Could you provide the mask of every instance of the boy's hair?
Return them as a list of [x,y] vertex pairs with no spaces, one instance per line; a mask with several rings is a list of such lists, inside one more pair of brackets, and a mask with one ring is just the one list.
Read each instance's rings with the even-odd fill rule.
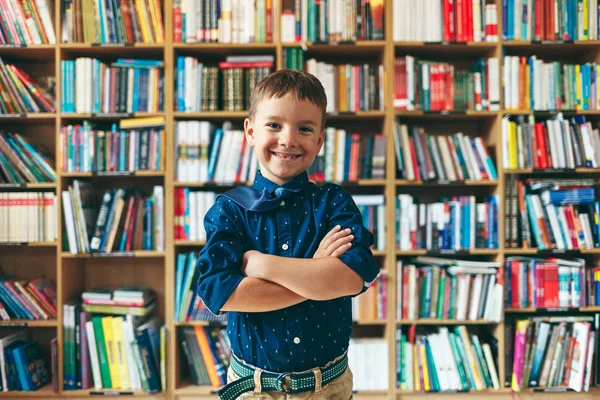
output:
[[295,94],[297,100],[308,101],[322,110],[322,129],[325,129],[326,117],[327,99],[324,88],[321,83],[315,76],[304,71],[286,69],[275,72],[262,79],[255,87],[252,92],[250,100],[249,118],[253,121],[258,104],[265,99],[276,98],[280,98],[289,93]]

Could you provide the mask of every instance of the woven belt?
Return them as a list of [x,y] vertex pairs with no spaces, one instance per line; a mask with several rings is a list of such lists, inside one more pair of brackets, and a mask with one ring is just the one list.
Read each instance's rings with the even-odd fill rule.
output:
[[[277,391],[291,394],[314,390],[316,384],[315,375],[312,371],[303,373],[277,373],[266,371],[261,371],[261,383],[262,391]],[[241,378],[226,385],[217,392],[221,400],[234,400],[242,394],[254,390],[255,388],[254,376],[255,368],[242,363],[233,356],[231,358],[231,366],[235,374]],[[341,359],[325,368],[320,368],[321,372],[322,380],[321,386],[323,387],[339,377],[344,373],[348,365],[348,359],[346,354]],[[289,376],[289,389],[284,388],[284,379]]]

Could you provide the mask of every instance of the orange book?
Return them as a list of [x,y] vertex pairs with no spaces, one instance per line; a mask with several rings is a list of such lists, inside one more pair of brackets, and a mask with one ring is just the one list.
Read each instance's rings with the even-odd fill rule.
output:
[[194,330],[202,356],[204,362],[211,382],[211,386],[217,387],[221,386],[220,380],[217,374],[215,365],[216,361],[211,351],[206,332],[202,326],[195,326]]

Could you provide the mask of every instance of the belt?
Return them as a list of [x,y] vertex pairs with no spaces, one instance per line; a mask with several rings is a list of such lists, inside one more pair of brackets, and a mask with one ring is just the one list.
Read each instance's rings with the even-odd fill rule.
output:
[[[301,373],[278,373],[266,371],[261,371],[260,376],[262,391],[277,391],[291,394],[309,391],[315,389],[316,382],[315,375],[312,371]],[[241,378],[226,385],[217,392],[221,400],[234,400],[242,394],[254,390],[256,386],[254,380],[255,368],[241,362],[233,355],[231,358],[231,366],[236,375]],[[344,373],[348,365],[348,359],[346,354],[342,358],[325,368],[319,368],[321,371],[321,386],[323,387],[339,377]],[[289,389],[284,387],[284,380],[289,376]]]

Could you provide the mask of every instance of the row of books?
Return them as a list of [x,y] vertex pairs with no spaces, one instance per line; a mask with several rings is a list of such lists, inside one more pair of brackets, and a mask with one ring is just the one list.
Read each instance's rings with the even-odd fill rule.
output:
[[231,355],[231,346],[225,329],[217,326],[210,327],[198,326],[191,327],[187,326],[178,328],[180,346],[189,374],[194,385],[221,387],[227,383],[227,372]]
[[363,221],[363,225],[374,235],[374,240],[373,249],[384,251],[385,249],[386,228],[385,205],[385,195],[352,195],[353,200],[362,215]]
[[600,209],[600,203],[595,201],[595,183],[593,179],[570,180],[556,179],[529,179],[524,182],[518,181],[516,177],[510,176],[507,185],[505,221],[505,247],[536,247],[541,250],[552,249],[566,250],[577,249],[587,249],[600,247],[600,226],[598,222],[598,213]]
[[12,64],[5,63],[0,56],[0,90],[3,94],[0,98],[0,114],[17,114],[47,112],[55,112],[55,100],[53,95],[48,92],[45,88],[32,78],[23,70]]
[[56,287],[54,283],[44,276],[31,280],[22,279],[17,277],[6,275],[0,276],[0,318],[4,321],[9,321],[14,319],[29,320],[45,320],[57,318],[56,297]]
[[422,60],[408,55],[403,57],[396,58],[394,69],[394,109],[401,110],[448,111],[457,110],[496,111],[500,110],[500,97],[499,62],[498,58],[492,57],[486,59],[480,58],[469,70],[461,69],[450,63]]
[[405,263],[398,259],[397,264],[398,283],[397,288],[397,318],[413,320],[420,318],[433,318],[443,320],[482,320],[498,322],[502,321],[503,287],[501,263],[446,259],[431,257],[418,257]]
[[497,173],[494,161],[481,137],[471,137],[460,132],[452,135],[437,135],[427,134],[424,127],[414,126],[410,127],[397,121],[394,130],[394,141],[398,173],[399,177],[411,181],[462,181],[466,180],[487,181],[497,179]]
[[249,109],[251,92],[257,84],[272,71],[274,63],[274,56],[227,56],[225,62],[219,62],[218,67],[205,65],[199,58],[179,56],[176,62],[176,105],[178,112],[216,111],[218,106],[223,111],[241,111]]
[[[21,329],[13,333],[5,335],[0,339],[0,353],[3,356],[0,358],[1,386],[3,392],[14,391],[36,391],[50,382],[56,380],[58,371],[53,367],[57,360],[57,355],[52,351],[53,364],[51,370],[46,363],[46,360],[41,350],[39,343],[28,339],[27,330]],[[57,339],[53,338],[51,348],[56,350],[57,344]]]
[[163,110],[163,61],[158,60],[124,59],[120,58],[108,65],[97,59],[86,57],[81,57],[74,60],[67,60],[61,61],[61,110],[66,113],[111,113],[158,112]]
[[284,47],[282,53],[283,60],[282,64],[286,69],[297,70],[304,70],[305,64],[305,54],[304,50],[300,47]]
[[276,3],[271,0],[258,0],[251,2],[240,0],[174,0],[172,5],[173,9],[173,21],[174,35],[173,42],[178,43],[195,43],[208,42],[231,43],[260,43],[273,42],[274,22],[276,14]]
[[137,317],[145,317],[151,314],[156,307],[157,303],[156,296],[153,290],[146,286],[126,285],[115,287],[101,287],[86,291],[82,293],[82,308],[84,312],[123,315],[129,315]]
[[383,65],[371,65],[367,64],[357,65],[347,64],[335,65],[309,58],[306,63],[306,71],[318,78],[324,87],[327,98],[327,104],[326,113],[384,110],[384,76]]
[[202,182],[229,183],[252,182],[257,168],[257,159],[253,156],[254,148],[248,145],[242,130],[233,130],[231,122],[227,121],[220,127],[213,123],[206,121],[176,121],[176,179],[180,182]]
[[162,186],[154,186],[152,194],[148,197],[136,189],[121,188],[105,190],[99,208],[96,202],[96,195],[94,187],[90,182],[74,179],[73,186],[69,185],[68,191],[63,191],[62,196],[69,253],[74,254],[128,252],[135,250],[149,250],[164,251],[164,192]]
[[71,301],[63,306],[63,324],[64,390],[89,389],[142,390],[147,393],[161,392],[165,387],[166,361],[166,327],[156,318],[143,319],[127,315],[97,315],[82,311],[81,304],[77,301]]
[[394,0],[393,9],[393,41],[454,42],[498,42],[498,17],[496,4],[486,4],[485,0],[464,1],[442,0],[429,1],[423,7],[418,0]]
[[174,188],[174,236],[175,240],[206,241],[206,232],[204,228],[204,218],[207,211],[214,203],[217,193],[210,191],[196,191],[186,187],[184,188]]
[[385,339],[376,337],[351,338],[348,350],[348,365],[353,374],[353,391],[387,391],[389,387],[389,374],[387,362],[389,355],[388,345]]
[[415,324],[408,327],[398,327],[396,331],[396,385],[403,391],[445,392],[450,391],[464,392],[469,391],[480,391],[488,389],[499,390],[500,386],[496,362],[498,354],[498,342],[487,329],[477,333],[470,333],[464,325],[457,326],[452,329],[445,327],[436,327],[417,331]]
[[508,257],[505,262],[507,289],[506,306],[516,308],[525,308],[529,307],[540,308],[578,308],[588,305],[585,263],[584,259],[574,259],[570,260],[553,258],[547,259],[524,257]]
[[563,41],[586,40],[597,40],[599,35],[598,18],[598,0],[577,1],[573,0],[551,1],[521,0],[508,0],[502,2],[502,14],[503,40],[514,41]]
[[367,40],[384,40],[384,24],[385,0],[355,1],[331,0],[324,2],[317,0],[283,0],[281,18],[281,41],[285,43],[294,42],[328,43],[351,42]]
[[598,359],[597,361],[599,314],[592,316],[562,317],[540,317],[518,320],[507,326],[506,337],[507,354],[505,363],[506,373],[506,379],[510,381],[510,386],[513,391],[517,392],[524,388],[533,387],[541,388],[566,387],[578,392],[583,391],[588,391],[590,384],[596,385],[598,381]]
[[546,62],[536,56],[514,56],[506,55],[503,60],[504,100],[504,108],[508,110],[528,109],[541,111],[550,110],[600,110],[600,97],[598,93],[598,64],[593,62],[578,64],[564,63],[557,61],[550,61]]
[[497,195],[485,196],[482,202],[474,196],[454,196],[450,198],[442,198],[441,201],[425,203],[408,194],[399,194],[396,200],[396,248],[406,251],[419,249],[436,250],[451,250],[455,251],[479,248],[498,249],[498,231],[499,199]]
[[0,183],[5,183],[10,184],[34,182],[40,183],[45,182],[55,182],[57,177],[51,161],[46,152],[40,147],[31,143],[27,138],[17,133],[13,133],[0,131]]
[[51,192],[0,192],[0,243],[50,242],[56,241],[58,229],[57,214],[57,202],[56,195]]
[[160,171],[164,170],[165,134],[164,127],[133,129],[127,130],[119,129],[117,124],[113,124],[109,129],[102,129],[84,120],[82,124],[62,126],[60,130],[60,150],[58,158],[61,171],[66,172],[107,172]]
[[69,0],[62,9],[62,28],[61,37],[63,43],[78,42],[106,44],[111,43],[153,43],[162,44],[164,40],[161,0]]
[[507,116],[502,120],[503,150],[503,164],[505,169],[533,168],[538,169],[569,169],[581,167],[597,168],[600,164],[600,134],[584,116],[577,116],[564,120],[562,114],[558,112],[557,116],[541,121],[532,116]]
[[387,272],[382,270],[377,279],[369,288],[366,292],[359,296],[352,297],[352,321],[363,321],[386,320],[388,316],[388,276]]
[[44,0],[25,0],[23,1],[9,1],[4,4],[0,11],[0,44],[27,45],[55,44],[56,41],[52,19],[54,14],[53,9],[55,3]]

